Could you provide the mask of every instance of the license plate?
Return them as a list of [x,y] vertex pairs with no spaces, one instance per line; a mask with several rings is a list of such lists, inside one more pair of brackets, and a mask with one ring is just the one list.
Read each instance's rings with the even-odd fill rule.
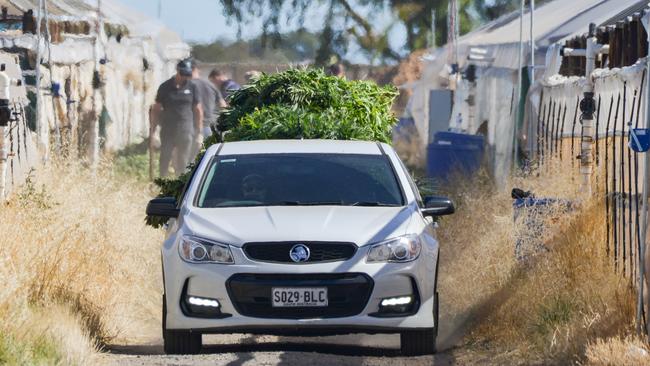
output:
[[298,288],[272,288],[272,307],[326,307],[328,304],[327,288],[325,287],[309,288],[302,287]]

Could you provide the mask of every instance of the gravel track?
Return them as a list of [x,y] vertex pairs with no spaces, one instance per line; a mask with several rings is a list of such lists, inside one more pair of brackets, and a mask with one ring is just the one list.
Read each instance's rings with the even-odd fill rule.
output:
[[448,349],[433,356],[401,357],[399,350],[399,335],[353,335],[330,337],[286,337],[243,335],[212,335],[204,337],[204,348],[202,354],[190,356],[163,355],[161,340],[151,339],[128,345],[110,345],[101,357],[102,362],[111,365],[129,366],[174,365],[182,366],[189,365],[226,365],[230,366],[247,365],[299,365],[320,366],[343,365],[369,365],[388,366],[411,365],[460,365],[491,364],[489,356],[477,354],[461,348]]

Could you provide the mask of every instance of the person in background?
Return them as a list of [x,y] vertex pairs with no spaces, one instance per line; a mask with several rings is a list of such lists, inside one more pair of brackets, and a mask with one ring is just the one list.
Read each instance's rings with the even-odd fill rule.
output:
[[23,35],[24,34],[29,34],[27,33],[35,34],[36,32],[36,21],[34,18],[33,11],[34,10],[30,9],[23,13],[22,24]]
[[156,126],[160,126],[160,138],[161,142],[160,155],[160,177],[168,177],[170,161],[172,163],[176,176],[182,174],[193,158],[192,153],[193,144],[201,145],[204,137],[200,132],[203,127],[203,112],[199,97],[199,93],[196,86],[192,81],[192,61],[187,59],[180,61],[177,65],[177,71],[174,76],[160,85],[158,89],[151,116],[152,132],[155,132]]
[[345,78],[345,69],[343,64],[341,63],[334,63],[328,67],[327,72],[328,75],[333,76],[344,78]]
[[208,78],[220,91],[222,95],[227,101],[233,92],[240,89],[241,87],[240,85],[231,79],[222,71],[217,69],[213,69],[210,73]]
[[[228,107],[220,92],[214,84],[204,79],[200,78],[200,72],[195,61],[192,64],[192,81],[195,85],[197,89],[203,112],[203,128],[201,132],[205,138],[209,137],[212,133],[212,128],[216,126],[217,119],[220,109]],[[193,147],[193,151],[197,154],[201,147],[202,146],[198,145]]]

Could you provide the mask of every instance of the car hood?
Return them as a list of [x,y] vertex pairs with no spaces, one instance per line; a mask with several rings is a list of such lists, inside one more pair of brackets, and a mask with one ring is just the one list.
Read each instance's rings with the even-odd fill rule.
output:
[[352,242],[360,246],[405,234],[414,212],[412,206],[398,207],[364,207],[342,206],[272,206],[266,207],[218,208],[193,208],[183,216],[185,232],[198,236],[238,246],[248,242],[293,241],[329,241]]

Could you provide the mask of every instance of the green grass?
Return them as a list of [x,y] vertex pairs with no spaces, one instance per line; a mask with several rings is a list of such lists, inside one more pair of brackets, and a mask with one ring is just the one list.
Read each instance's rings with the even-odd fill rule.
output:
[[540,305],[533,324],[534,332],[544,337],[553,332],[557,327],[568,323],[571,319],[575,306],[570,300],[557,296],[550,299],[547,303]]
[[33,363],[36,364],[48,365],[61,363],[62,357],[58,351],[57,346],[49,338],[43,335],[36,339],[32,346],[32,350],[31,354]]
[[[146,140],[141,143],[130,145],[115,154],[112,167],[113,171],[116,175],[135,179],[141,181],[149,181],[149,161],[148,140]],[[154,152],[154,173],[157,174],[158,170],[158,163],[159,152]]]
[[14,356],[11,351],[12,347],[11,348],[9,337],[5,334],[0,334],[0,364],[4,365],[9,364],[16,363]]
[[41,335],[33,340],[28,342],[18,342],[10,335],[4,334],[0,334],[0,365],[49,365],[60,364],[63,358],[59,352],[55,343],[47,335]]

